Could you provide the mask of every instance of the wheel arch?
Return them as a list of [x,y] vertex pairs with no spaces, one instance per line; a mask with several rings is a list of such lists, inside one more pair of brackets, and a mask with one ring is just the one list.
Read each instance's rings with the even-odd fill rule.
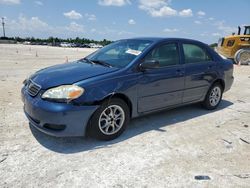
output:
[[225,83],[223,79],[217,79],[211,84],[210,88],[214,85],[218,83],[218,85],[219,83],[222,87],[223,92],[225,88]]
[[[95,102],[96,105],[100,105],[105,101],[110,100],[116,98],[117,100],[117,98],[122,100],[128,105],[130,118],[132,117],[132,111],[133,109],[131,100],[124,94],[120,93],[112,93],[108,95],[103,98],[102,100]],[[94,112],[90,117],[87,124],[85,131],[85,135],[87,136],[91,136],[91,120],[94,114]]]
[[124,95],[126,94],[118,93],[112,93],[110,94],[105,97],[100,101],[99,102],[100,104],[107,100],[112,100],[110,99],[117,98],[123,100],[127,105],[129,108],[130,113],[130,117],[132,116],[132,112],[133,108],[132,103],[128,96]]

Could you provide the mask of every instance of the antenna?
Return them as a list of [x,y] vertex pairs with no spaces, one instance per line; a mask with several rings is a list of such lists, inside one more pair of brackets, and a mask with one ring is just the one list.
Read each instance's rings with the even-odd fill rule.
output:
[[2,17],[2,21],[3,31],[3,35],[5,39],[5,29],[4,25],[5,27],[4,17]]

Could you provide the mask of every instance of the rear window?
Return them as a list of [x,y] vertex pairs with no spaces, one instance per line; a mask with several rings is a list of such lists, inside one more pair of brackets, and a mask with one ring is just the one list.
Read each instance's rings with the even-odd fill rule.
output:
[[196,63],[205,62],[211,60],[210,56],[208,55],[206,51],[199,46],[194,44],[183,44],[183,47],[185,59],[185,63]]

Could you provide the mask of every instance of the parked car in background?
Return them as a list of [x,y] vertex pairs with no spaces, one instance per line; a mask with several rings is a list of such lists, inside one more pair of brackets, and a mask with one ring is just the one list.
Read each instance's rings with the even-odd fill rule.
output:
[[90,48],[102,48],[103,46],[99,44],[91,43],[89,44]]
[[89,44],[83,44],[79,47],[84,48],[90,48]]
[[23,44],[26,45],[30,45],[32,43],[28,41],[24,41]]
[[60,45],[60,47],[71,47],[71,44],[66,42],[61,42]]
[[71,43],[70,42],[70,47],[74,48],[79,47],[79,44]]
[[24,81],[24,85],[22,89],[22,99],[24,103],[24,111],[31,124],[42,132],[56,136],[83,136],[87,134],[102,140],[110,140],[115,138],[122,134],[130,120],[132,118],[158,111],[194,103],[202,103],[205,108],[209,110],[216,109],[220,103],[223,93],[230,89],[234,79],[233,74],[233,65],[232,61],[223,59],[213,50],[208,46],[198,41],[185,39],[169,38],[138,38],[134,39],[121,40],[108,45],[84,58],[74,62],[55,66],[43,69],[37,72]]

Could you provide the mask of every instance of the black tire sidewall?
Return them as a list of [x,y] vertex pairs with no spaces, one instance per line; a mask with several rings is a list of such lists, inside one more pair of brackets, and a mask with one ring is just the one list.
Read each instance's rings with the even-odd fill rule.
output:
[[[100,140],[112,140],[120,136],[124,131],[130,119],[130,112],[127,104],[122,100],[118,98],[114,98],[112,99],[108,99],[104,101],[101,105],[94,113],[90,120],[89,125],[88,131],[91,137],[93,137]],[[116,105],[120,106],[123,110],[125,114],[125,119],[123,124],[120,130],[117,132],[111,135],[106,135],[100,130],[99,125],[99,119],[102,112],[110,105]]]
[[[219,105],[221,101],[223,93],[223,91],[222,86],[218,83],[213,84],[212,86],[207,93],[205,100],[204,99],[203,105],[206,109],[211,110],[212,110],[216,109]],[[218,103],[216,104],[218,105],[212,106],[210,102],[210,101],[209,97],[210,99],[210,95],[212,91],[215,87],[219,87],[221,91],[221,95]]]

